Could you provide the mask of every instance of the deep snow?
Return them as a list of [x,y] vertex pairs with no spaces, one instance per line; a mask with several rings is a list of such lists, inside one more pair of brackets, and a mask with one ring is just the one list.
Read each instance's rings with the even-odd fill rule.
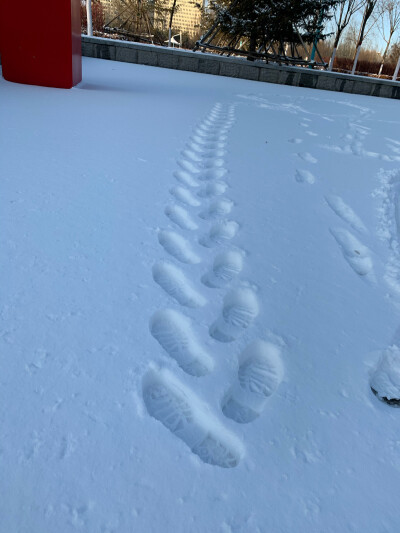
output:
[[[396,354],[400,339],[400,202],[400,117],[398,101],[265,84],[85,58],[83,83],[69,91],[15,85],[0,79],[1,282],[0,433],[0,533],[252,532],[396,533],[400,528],[397,492],[400,482],[400,411],[381,402],[370,390],[370,381],[384,354]],[[383,384],[398,379],[396,361],[393,376],[385,361]]]

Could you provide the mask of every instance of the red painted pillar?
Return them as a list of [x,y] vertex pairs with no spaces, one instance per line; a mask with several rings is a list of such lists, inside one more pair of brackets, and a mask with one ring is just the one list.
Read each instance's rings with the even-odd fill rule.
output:
[[61,88],[70,88],[80,82],[82,78],[81,53],[81,37],[80,0],[0,0],[0,49],[3,75],[6,80],[20,83]]

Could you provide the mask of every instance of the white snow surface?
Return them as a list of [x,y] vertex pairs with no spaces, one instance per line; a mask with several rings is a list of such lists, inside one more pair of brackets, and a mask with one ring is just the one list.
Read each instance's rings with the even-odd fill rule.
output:
[[[400,411],[378,400],[371,391],[370,381],[383,353],[395,353],[400,344],[400,116],[399,101],[297,88],[84,58],[82,83],[70,91],[13,84],[0,79],[1,286],[0,291],[0,533],[294,533],[400,532],[400,517],[397,494],[400,483]],[[231,390],[241,402],[225,404]],[[252,355],[253,346],[263,347],[260,358]],[[242,365],[241,353],[254,357]]]

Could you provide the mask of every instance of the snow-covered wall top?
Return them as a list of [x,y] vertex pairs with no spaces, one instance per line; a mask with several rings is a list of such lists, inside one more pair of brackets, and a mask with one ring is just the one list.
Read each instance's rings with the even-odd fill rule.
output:
[[109,39],[90,37],[82,35],[82,54],[85,56],[173,69],[225,76],[272,83],[349,93],[400,99],[400,82],[391,81],[329,72],[274,64],[264,64],[259,62],[251,63],[242,58],[221,57],[217,55],[176,49]]

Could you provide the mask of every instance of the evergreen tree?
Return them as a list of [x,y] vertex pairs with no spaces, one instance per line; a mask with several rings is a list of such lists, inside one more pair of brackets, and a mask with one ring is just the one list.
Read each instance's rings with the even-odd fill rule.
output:
[[[210,5],[223,32],[230,37],[243,37],[248,39],[248,48],[249,52],[255,52],[257,48],[267,42],[274,41],[279,43],[288,42],[298,42],[299,38],[297,31],[301,32],[303,40],[310,42],[314,41],[314,36],[323,21],[330,17],[330,10],[339,0],[232,0],[213,0]],[[320,32],[319,39],[324,39],[324,35]]]

